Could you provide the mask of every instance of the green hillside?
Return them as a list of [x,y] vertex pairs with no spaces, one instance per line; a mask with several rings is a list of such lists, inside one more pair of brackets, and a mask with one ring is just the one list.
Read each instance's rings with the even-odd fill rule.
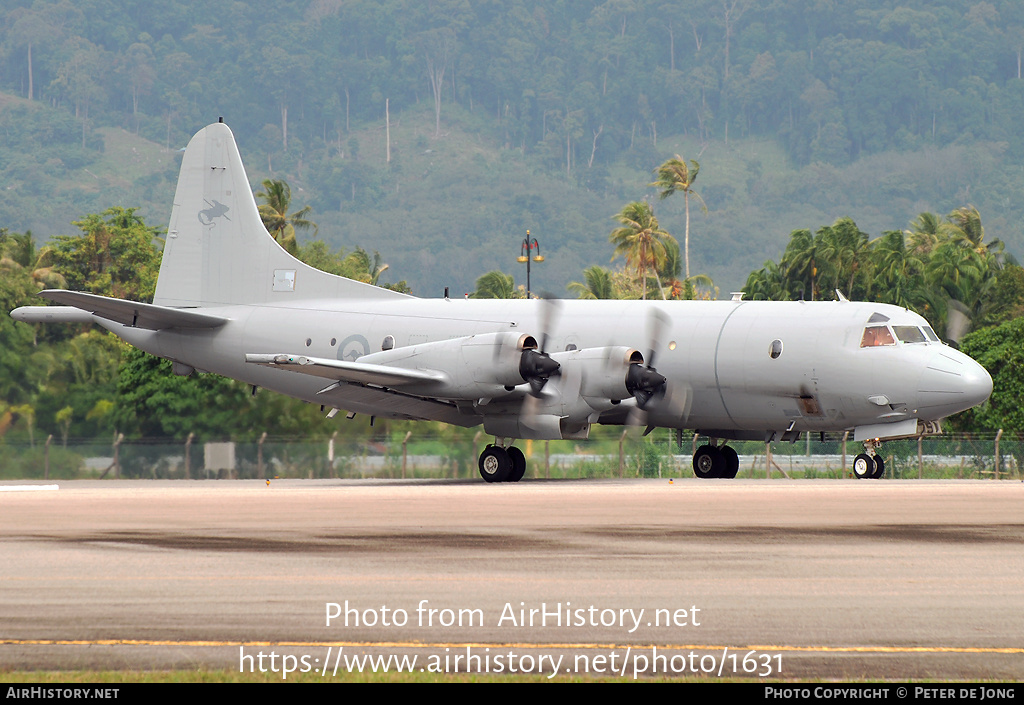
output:
[[[841,4],[698,0],[678,7],[653,0],[556,2],[471,0],[354,2],[323,0],[236,3],[214,15],[182,0],[12,0],[0,12],[0,180],[0,224],[16,232],[31,229],[39,240],[70,231],[70,221],[113,205],[136,206],[153,223],[164,223],[173,191],[175,155],[193,132],[222,115],[235,132],[254,183],[271,176],[290,181],[298,204],[312,204],[323,237],[335,245],[379,250],[395,274],[421,293],[469,290],[477,274],[498,267],[516,275],[513,257],[527,227],[551,257],[536,273],[541,287],[559,291],[588,264],[609,264],[611,216],[632,200],[654,197],[651,170],[675,153],[702,163],[697,188],[709,210],[694,212],[692,268],[711,275],[723,291],[736,288],[766,259],[778,257],[791,232],[851,217],[872,235],[903,227],[925,209],[944,214],[967,203],[978,206],[988,228],[1014,255],[1024,251],[1024,229],[1019,196],[1024,185],[1024,135],[1018,128],[1023,101],[1024,6],[1014,0],[992,2],[856,0]],[[680,198],[655,204],[662,226],[677,235],[683,230]],[[386,161],[386,106],[390,116],[392,160]]]
[[[612,218],[626,201],[657,198],[651,171],[625,158],[593,170],[585,182],[540,167],[520,150],[505,148],[476,127],[477,117],[454,109],[442,136],[434,137],[430,111],[424,108],[395,116],[391,132],[391,163],[387,163],[384,131],[377,125],[361,125],[344,144],[345,159],[292,164],[270,171],[265,157],[244,134],[236,135],[255,191],[264,177],[289,180],[297,204],[313,204],[320,237],[335,248],[377,250],[390,265],[390,280],[406,279],[418,295],[437,296],[449,285],[454,294],[472,291],[477,275],[498,268],[525,281],[523,266],[514,262],[526,230],[539,239],[547,261],[533,270],[534,289],[560,293],[587,265],[610,265]],[[921,211],[948,212],[971,196],[981,203],[988,230],[1007,241],[1011,253],[1021,251],[1022,233],[1015,199],[997,197],[1012,186],[998,183],[997,175],[1010,169],[998,145],[950,146],[943,149],[869,155],[841,168],[822,164],[794,166],[776,141],[755,137],[703,145],[686,137],[666,135],[649,154],[651,168],[676,153],[701,160],[699,188],[709,210],[692,209],[692,269],[709,274],[724,293],[741,287],[749,272],[781,254],[793,229],[812,228],[850,214],[869,234],[903,227]],[[169,216],[182,144],[167,148],[120,128],[97,128],[83,151],[77,134],[44,146],[38,136],[21,143],[9,141],[0,218],[13,231],[32,230],[40,244],[54,235],[75,232],[70,222],[112,206],[137,207],[147,222],[164,227]],[[0,99],[0,120],[32,136],[29,125],[61,118],[57,111],[6,95]],[[663,227],[681,238],[684,218],[681,198],[654,204]],[[39,168],[24,168],[39,153],[50,154]]]

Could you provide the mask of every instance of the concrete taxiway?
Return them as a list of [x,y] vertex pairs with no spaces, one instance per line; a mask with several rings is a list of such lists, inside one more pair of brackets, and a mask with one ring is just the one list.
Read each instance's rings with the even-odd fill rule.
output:
[[642,675],[657,667],[680,675],[851,678],[1023,678],[1024,669],[1024,483],[1016,481],[666,480],[525,482],[510,485],[433,481],[187,481],[61,482],[58,489],[0,492],[0,668],[32,669],[296,666],[341,679],[350,655],[417,656],[421,668],[432,656],[442,669]]

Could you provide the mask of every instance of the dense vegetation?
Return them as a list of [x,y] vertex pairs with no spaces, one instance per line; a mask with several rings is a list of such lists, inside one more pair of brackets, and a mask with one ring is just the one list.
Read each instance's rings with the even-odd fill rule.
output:
[[[813,1],[696,0],[681,5],[655,0],[552,2],[509,0],[224,2],[215,11],[181,0],[13,0],[0,9],[0,145],[0,224],[45,238],[65,231],[70,220],[117,205],[139,208],[151,223],[165,223],[173,190],[174,154],[198,128],[223,114],[237,135],[256,187],[265,178],[285,178],[317,213],[321,236],[334,246],[375,248],[420,294],[472,290],[474,272],[500,268],[511,274],[516,244],[527,227],[543,242],[550,264],[534,274],[546,290],[560,290],[585,267],[612,259],[605,239],[623,203],[653,197],[651,171],[674,154],[700,161],[708,214],[694,214],[691,273],[708,273],[725,292],[739,287],[750,270],[777,256],[789,232],[851,216],[869,233],[902,228],[921,211],[944,213],[969,202],[986,214],[988,226],[1014,253],[1024,245],[1024,213],[1018,195],[1024,188],[1024,136],[1015,126],[1024,106],[1021,65],[1024,7],[1014,0]],[[661,226],[678,237],[685,228],[681,198],[657,205]]]
[[[1016,127],[1024,108],[1024,6],[1014,0],[695,1],[679,5],[656,0],[563,1],[511,0],[224,2],[215,10],[179,0],[12,0],[0,8],[0,204],[0,295],[4,311],[29,301],[40,287],[60,286],[144,299],[151,295],[160,247],[156,225],[167,221],[180,150],[194,131],[223,114],[234,130],[270,226],[284,246],[322,269],[426,295],[439,295],[444,285],[477,295],[517,295],[517,249],[527,227],[542,241],[547,261],[533,269],[533,289],[595,297],[696,298],[741,287],[757,298],[828,298],[837,287],[849,297],[891,301],[922,311],[941,334],[970,348],[1020,313],[1024,283],[1013,257],[1024,248],[1024,134]],[[312,407],[249,397],[242,386],[216,379],[160,381],[158,364],[94,330],[31,328],[0,315],[0,431],[94,434],[179,435],[199,407],[224,424],[219,433],[248,433],[260,414],[275,414],[283,431],[331,432]],[[994,428],[1000,421],[986,411],[963,422],[973,428]],[[648,251],[633,248],[643,230],[655,235]],[[671,178],[692,181],[672,196]]]

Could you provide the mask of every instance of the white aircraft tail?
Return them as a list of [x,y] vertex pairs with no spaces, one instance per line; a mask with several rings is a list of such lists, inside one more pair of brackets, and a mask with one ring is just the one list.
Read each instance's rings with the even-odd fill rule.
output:
[[224,123],[214,123],[201,130],[193,137],[184,153],[153,304],[171,307],[201,307],[225,305],[279,303],[301,299],[334,299],[341,298],[376,299],[402,297],[406,295],[319,271],[292,257],[270,235],[263,224],[232,133]]

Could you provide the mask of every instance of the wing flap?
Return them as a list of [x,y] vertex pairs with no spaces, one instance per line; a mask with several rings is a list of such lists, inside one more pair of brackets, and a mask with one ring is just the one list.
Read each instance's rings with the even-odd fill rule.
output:
[[354,362],[281,353],[273,354],[258,354],[250,353],[245,356],[246,362],[264,366],[278,368],[315,376],[330,380],[385,387],[400,387],[406,385],[419,385],[445,382],[446,376],[439,371],[408,369],[384,365]]
[[151,330],[158,330],[174,328],[214,328],[224,325],[228,319],[192,311],[111,298],[87,293],[62,290],[46,290],[39,293],[40,297],[85,311],[103,319],[110,320],[129,326]]

